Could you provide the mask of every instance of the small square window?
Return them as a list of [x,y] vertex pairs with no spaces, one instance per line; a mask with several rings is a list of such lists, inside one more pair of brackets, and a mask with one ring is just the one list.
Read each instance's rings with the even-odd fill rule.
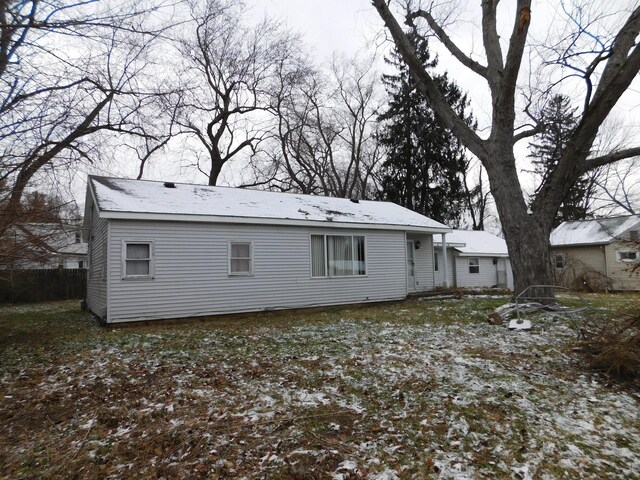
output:
[[123,273],[122,278],[153,278],[153,247],[151,242],[129,242],[125,241],[123,251]]
[[252,242],[230,242],[229,247],[229,275],[252,275]]
[[479,274],[480,272],[479,258],[475,257],[471,257],[470,259],[469,257],[469,273],[472,274]]
[[565,265],[565,258],[563,254],[558,254],[554,256],[554,260],[555,268],[559,270],[560,270],[564,269]]

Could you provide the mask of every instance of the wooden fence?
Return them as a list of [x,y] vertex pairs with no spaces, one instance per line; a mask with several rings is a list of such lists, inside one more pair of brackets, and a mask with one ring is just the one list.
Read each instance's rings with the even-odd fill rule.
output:
[[86,297],[87,269],[40,269],[38,270],[22,270],[0,271],[0,303],[23,303],[70,299],[81,299]]

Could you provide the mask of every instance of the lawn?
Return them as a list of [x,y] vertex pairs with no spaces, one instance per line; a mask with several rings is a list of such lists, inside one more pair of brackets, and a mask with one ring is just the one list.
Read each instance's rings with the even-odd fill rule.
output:
[[[566,320],[542,317],[535,320],[532,332],[513,332],[487,323],[486,315],[507,299],[487,297],[444,300],[414,300],[393,304],[327,310],[323,312],[276,312],[253,316],[112,329],[101,328],[73,302],[0,307],[0,478],[243,478],[304,479],[515,478],[638,478],[640,467],[640,412],[637,393],[620,389],[585,371],[579,355],[572,348],[576,335]],[[595,296],[590,299],[601,305],[637,302],[638,296]]]

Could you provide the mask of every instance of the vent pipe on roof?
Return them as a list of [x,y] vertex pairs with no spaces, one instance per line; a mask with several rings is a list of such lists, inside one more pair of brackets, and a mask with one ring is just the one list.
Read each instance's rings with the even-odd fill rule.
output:
[[167,188],[176,188],[176,186],[174,182],[164,182],[164,187]]

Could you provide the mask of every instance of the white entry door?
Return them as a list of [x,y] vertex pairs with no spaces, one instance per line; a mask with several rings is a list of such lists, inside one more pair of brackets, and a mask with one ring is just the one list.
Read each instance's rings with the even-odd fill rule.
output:
[[407,255],[407,286],[409,292],[415,291],[415,262],[414,241],[407,241],[407,249],[406,247]]

